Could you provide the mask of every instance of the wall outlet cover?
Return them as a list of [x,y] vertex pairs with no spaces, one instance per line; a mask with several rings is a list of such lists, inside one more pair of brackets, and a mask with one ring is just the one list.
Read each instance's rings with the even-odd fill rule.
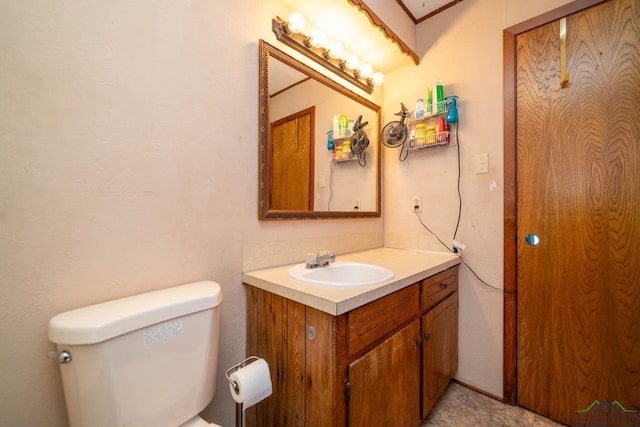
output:
[[413,196],[412,200],[411,211],[412,212],[422,213],[422,200],[421,196],[415,195],[417,196]]

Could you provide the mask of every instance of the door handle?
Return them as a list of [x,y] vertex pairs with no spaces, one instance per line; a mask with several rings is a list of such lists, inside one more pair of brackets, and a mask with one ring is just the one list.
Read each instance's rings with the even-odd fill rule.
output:
[[528,234],[525,239],[526,243],[531,246],[536,246],[540,243],[540,239],[538,235],[531,233],[532,234]]

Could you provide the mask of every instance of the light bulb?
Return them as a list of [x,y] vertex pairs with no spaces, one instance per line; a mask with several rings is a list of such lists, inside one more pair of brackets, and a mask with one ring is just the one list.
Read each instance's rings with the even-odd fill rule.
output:
[[326,38],[325,33],[318,29],[316,29],[311,32],[309,39],[309,42],[312,47],[317,48],[324,48],[326,44]]
[[329,47],[329,56],[333,59],[343,60],[344,58],[344,54],[345,54],[343,45],[339,42],[333,42]]
[[346,61],[345,63],[346,67],[352,70],[355,70],[359,68],[360,62],[359,58],[355,54],[351,54],[346,57]]
[[305,19],[303,15],[299,12],[294,12],[289,16],[288,23],[288,27],[291,32],[296,33],[301,33],[305,28]]
[[374,85],[378,86],[383,84],[384,82],[384,77],[383,73],[379,72],[375,72],[377,73],[374,73],[372,78]]
[[360,76],[365,79],[369,79],[371,78],[373,74],[373,70],[371,65],[365,63],[360,67],[359,72]]

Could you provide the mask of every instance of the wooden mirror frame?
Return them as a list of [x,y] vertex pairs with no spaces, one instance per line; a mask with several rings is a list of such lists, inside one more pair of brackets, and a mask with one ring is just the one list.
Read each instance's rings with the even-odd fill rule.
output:
[[[381,115],[379,106],[368,100],[348,90],[334,81],[297,60],[264,41],[260,39],[259,44],[259,165],[259,220],[282,219],[313,219],[381,217],[381,145],[379,140]],[[376,210],[359,212],[347,211],[316,211],[294,210],[274,210],[269,207],[269,176],[270,162],[269,155],[270,139],[269,61],[270,56],[303,73],[332,89],[374,111],[376,115],[375,128],[377,157],[376,172]]]

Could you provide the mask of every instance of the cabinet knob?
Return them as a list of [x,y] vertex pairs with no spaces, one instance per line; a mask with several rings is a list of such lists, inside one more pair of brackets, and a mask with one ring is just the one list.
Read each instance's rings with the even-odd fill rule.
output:
[[418,338],[416,341],[416,345],[421,346],[423,342],[422,338]]
[[441,281],[440,286],[442,289],[446,289],[448,287],[448,283],[446,282],[442,282]]
[[429,334],[428,332],[424,334],[424,339],[428,341],[429,339],[430,341],[430,332]]

